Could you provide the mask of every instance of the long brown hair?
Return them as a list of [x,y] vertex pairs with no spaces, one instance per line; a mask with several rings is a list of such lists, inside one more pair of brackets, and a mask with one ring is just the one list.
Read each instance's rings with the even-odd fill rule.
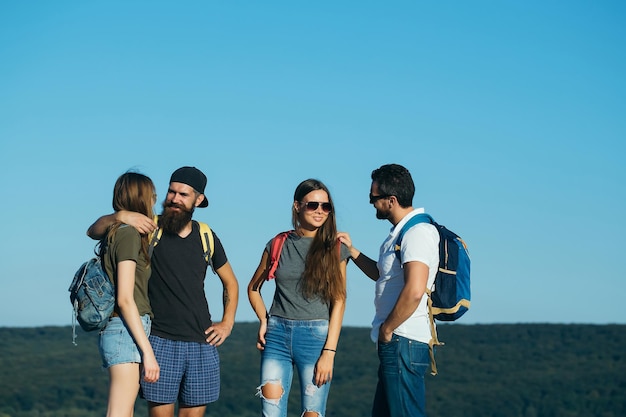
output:
[[[112,204],[114,211],[126,210],[141,213],[153,219],[154,216],[152,207],[154,203],[155,193],[155,188],[151,179],[145,175],[135,172],[126,172],[119,177],[115,184],[113,193]],[[149,263],[148,248],[148,235],[141,235],[141,244],[142,252]],[[116,222],[110,228],[107,234],[107,242],[109,244],[122,223]]]
[[[305,297],[318,296],[329,305],[335,300],[342,300],[346,298],[345,286],[341,274],[336,222],[332,198],[328,189],[321,181],[314,179],[307,179],[299,184],[294,193],[294,201],[299,204],[308,193],[317,190],[322,190],[327,193],[329,201],[333,207],[324,223],[317,231],[306,257],[304,271],[301,282],[302,293]],[[292,221],[295,231],[301,227],[299,214],[293,205],[292,210]]]

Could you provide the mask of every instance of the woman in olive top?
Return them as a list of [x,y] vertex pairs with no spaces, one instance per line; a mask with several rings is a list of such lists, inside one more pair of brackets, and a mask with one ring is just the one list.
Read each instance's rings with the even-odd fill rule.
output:
[[[104,368],[108,369],[110,379],[107,417],[127,417],[133,415],[135,401],[138,393],[141,374],[146,381],[153,382],[159,379],[159,367],[148,339],[152,314],[147,294],[148,282],[151,273],[148,251],[148,235],[142,235],[133,227],[117,222],[110,227],[105,238],[101,242],[101,254],[104,267],[116,290],[116,303],[114,312],[99,336],[99,348]],[[139,212],[149,217],[154,217],[152,208],[156,201],[155,187],[149,177],[138,173],[128,172],[119,177],[115,185],[113,195],[113,207],[115,211],[124,210]]]

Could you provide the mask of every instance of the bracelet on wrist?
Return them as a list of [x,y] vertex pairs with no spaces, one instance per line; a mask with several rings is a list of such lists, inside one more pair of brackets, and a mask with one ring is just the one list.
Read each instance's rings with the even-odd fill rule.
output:
[[321,349],[324,351],[328,351],[336,353],[336,350],[334,349],[326,348]]

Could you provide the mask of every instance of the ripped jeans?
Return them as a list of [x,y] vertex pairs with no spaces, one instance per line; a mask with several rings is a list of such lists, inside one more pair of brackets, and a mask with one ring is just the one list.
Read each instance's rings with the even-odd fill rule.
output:
[[[265,348],[262,352],[261,365],[261,383],[256,394],[262,398],[262,416],[267,417],[286,417],[288,399],[292,381],[294,365],[297,369],[301,388],[301,414],[308,412],[315,412],[320,417],[324,416],[330,386],[330,382],[318,387],[314,384],[314,372],[316,363],[319,358],[327,338],[328,330],[328,320],[292,320],[271,316],[268,321]],[[279,396],[267,398],[263,394],[263,387],[267,384],[275,384],[282,387],[282,392]]]

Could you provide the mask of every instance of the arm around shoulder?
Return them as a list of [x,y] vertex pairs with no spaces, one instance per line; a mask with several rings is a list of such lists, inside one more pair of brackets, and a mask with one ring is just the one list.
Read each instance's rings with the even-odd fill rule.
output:
[[95,240],[99,240],[103,238],[106,234],[108,229],[116,220],[116,213],[106,215],[102,216],[95,221],[87,230],[87,236]]
[[127,224],[133,227],[141,234],[146,234],[155,230],[157,225],[154,220],[140,213],[121,210],[110,214],[102,216],[88,228],[87,235],[91,238],[97,240],[102,239],[106,234],[109,227],[116,222],[119,222]]

